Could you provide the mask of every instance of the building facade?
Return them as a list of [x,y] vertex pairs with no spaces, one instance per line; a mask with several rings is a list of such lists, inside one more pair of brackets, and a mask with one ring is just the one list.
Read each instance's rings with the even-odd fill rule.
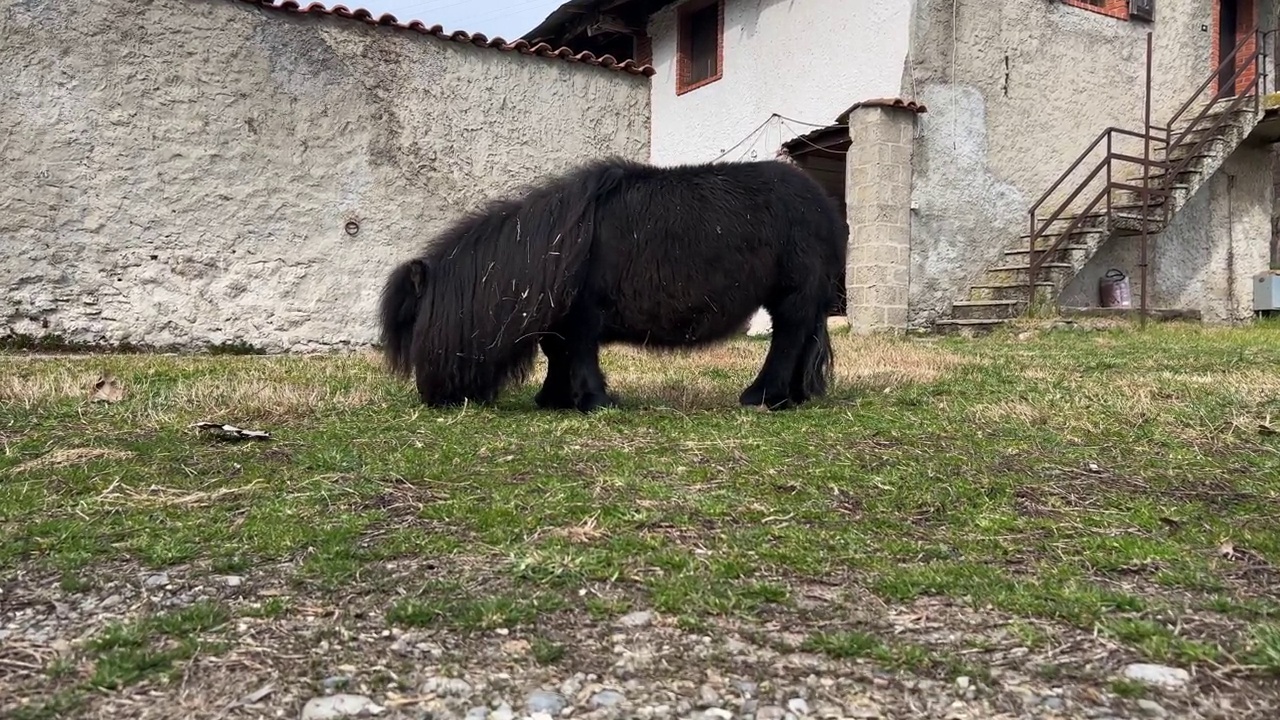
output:
[[[1271,0],[1140,0],[842,2],[838,0],[610,0],[571,0],[524,37],[651,63],[651,160],[661,164],[785,156],[810,170],[845,206],[851,230],[846,311],[855,330],[992,327],[1046,299],[1067,307],[1097,306],[1100,278],[1115,269],[1131,278],[1138,307],[1144,242],[1120,210],[1136,202],[1131,190],[1147,156],[1178,167],[1162,192],[1159,168],[1147,163],[1148,184],[1158,187],[1144,202],[1147,306],[1195,312],[1210,322],[1250,317],[1250,282],[1269,262],[1273,200],[1271,130],[1275,120],[1261,102],[1232,103],[1236,96],[1265,96],[1273,89],[1276,4]],[[1038,239],[1034,266],[1029,250],[1032,233]],[[1106,128],[1118,128],[1086,153]],[[1146,93],[1150,34],[1151,93]],[[1143,133],[1149,96],[1151,129]]]

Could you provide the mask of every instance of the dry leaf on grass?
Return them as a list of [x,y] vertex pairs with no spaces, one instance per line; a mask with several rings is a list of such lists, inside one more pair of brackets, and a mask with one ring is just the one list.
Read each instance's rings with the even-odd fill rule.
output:
[[117,379],[109,375],[102,375],[95,383],[89,398],[90,402],[96,402],[115,403],[123,400],[125,393],[124,389]]
[[256,439],[260,440],[271,439],[270,433],[263,431],[242,429],[233,425],[201,421],[190,426],[200,430],[213,430],[221,439],[230,440],[241,440]]

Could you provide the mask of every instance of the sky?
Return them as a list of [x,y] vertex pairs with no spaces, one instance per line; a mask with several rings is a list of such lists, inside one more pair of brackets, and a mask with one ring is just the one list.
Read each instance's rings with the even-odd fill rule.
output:
[[491,38],[497,36],[512,41],[534,28],[554,10],[562,4],[564,0],[324,0],[326,5],[343,4],[349,7],[364,7],[376,15],[387,12],[392,13],[401,22],[420,20],[429,26],[439,24],[449,31],[462,30],[472,33],[482,33]]

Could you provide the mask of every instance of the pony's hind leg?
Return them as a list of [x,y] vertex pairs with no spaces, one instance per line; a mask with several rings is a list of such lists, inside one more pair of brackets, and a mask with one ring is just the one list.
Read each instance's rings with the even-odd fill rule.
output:
[[555,333],[542,336],[539,343],[548,361],[547,373],[541,388],[534,398],[538,407],[546,409],[569,409],[575,407],[570,381],[570,358],[568,346],[564,339]]
[[813,326],[813,313],[811,305],[801,294],[796,293],[788,296],[774,307],[766,307],[772,317],[772,335],[768,352],[758,375],[739,397],[739,404],[746,406],[764,406],[771,410],[786,409],[796,404],[793,389],[793,379],[800,368],[800,363],[806,343],[806,337],[811,334]]

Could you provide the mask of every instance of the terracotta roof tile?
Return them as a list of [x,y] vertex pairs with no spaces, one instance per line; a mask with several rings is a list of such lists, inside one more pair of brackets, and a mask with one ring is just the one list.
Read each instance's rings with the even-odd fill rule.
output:
[[927,112],[926,106],[913,100],[908,100],[898,97],[891,98],[875,98],[862,101],[854,104],[837,117],[836,122],[841,124],[846,123],[853,110],[862,107],[881,107],[905,109],[920,114]]
[[620,62],[610,55],[598,57],[587,51],[576,53],[568,47],[555,48],[546,43],[532,44],[522,39],[510,43],[499,37],[491,39],[480,33],[471,34],[464,31],[446,32],[440,24],[429,26],[418,20],[400,22],[394,15],[387,13],[377,16],[365,8],[352,8],[339,4],[328,7],[319,2],[300,3],[294,0],[237,0],[272,10],[297,14],[312,14],[327,15],[405,30],[410,30],[444,40],[525,55],[556,58],[571,62],[576,62],[634,75],[652,76],[656,73],[652,66],[638,64],[630,59]]

